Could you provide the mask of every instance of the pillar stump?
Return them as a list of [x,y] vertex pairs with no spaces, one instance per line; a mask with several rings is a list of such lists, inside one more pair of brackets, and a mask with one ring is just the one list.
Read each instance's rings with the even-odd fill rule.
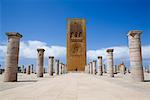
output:
[[37,56],[38,56],[37,61],[38,66],[37,67],[37,77],[43,77],[44,69],[44,51],[46,50],[42,49],[37,49],[37,53],[38,51]]
[[8,36],[7,52],[6,57],[5,67],[4,82],[12,82],[17,81],[18,64],[19,56],[19,52],[20,38],[22,38],[22,35],[16,32],[9,32],[5,34]]
[[114,77],[114,74],[113,69],[114,71],[113,64],[113,49],[107,49],[106,53],[107,51],[107,65],[109,69],[109,75],[110,77]]
[[34,66],[35,65],[31,64],[31,73],[34,73]]
[[134,31],[129,31],[128,35],[129,47],[130,56],[130,60],[131,74],[133,81],[139,82],[143,82],[144,80],[144,75],[143,70],[142,59],[141,44],[141,38],[140,38],[142,31],[136,30],[132,30]]
[[62,71],[62,63],[59,63],[59,75],[61,75]]
[[92,64],[93,68],[93,73],[95,76],[97,72],[96,67],[96,60],[93,60]]
[[93,66],[91,61],[90,64],[90,74],[93,74]]
[[49,62],[48,67],[48,71],[50,76],[53,76],[53,72],[54,62],[54,56],[49,56],[49,59],[48,64]]
[[25,73],[24,69],[24,65],[21,65],[21,73]]
[[55,71],[56,75],[59,75],[59,60],[55,60],[56,70]]
[[27,70],[26,74],[28,74],[28,76],[31,72],[31,66],[29,65],[27,66]]
[[98,75],[101,75],[99,76],[103,75],[103,67],[102,60],[102,56],[98,56]]

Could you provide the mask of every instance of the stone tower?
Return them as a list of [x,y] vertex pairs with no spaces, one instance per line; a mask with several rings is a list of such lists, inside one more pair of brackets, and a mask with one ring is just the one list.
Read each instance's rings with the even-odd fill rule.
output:
[[67,23],[67,70],[70,71],[84,71],[85,68],[84,68],[86,64],[86,23],[85,19],[75,18],[69,18]]

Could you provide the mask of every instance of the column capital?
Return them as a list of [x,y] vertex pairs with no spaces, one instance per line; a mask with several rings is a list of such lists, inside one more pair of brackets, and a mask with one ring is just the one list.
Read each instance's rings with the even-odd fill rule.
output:
[[13,36],[21,38],[23,37],[20,33],[16,32],[6,32],[6,35],[9,37]]
[[45,49],[39,48],[37,49],[38,53],[39,51],[43,51],[44,53]]
[[115,50],[113,49],[107,49],[106,52],[113,52]]
[[139,37],[142,33],[144,31],[138,30],[132,30],[128,32],[127,36],[132,36],[133,37],[138,36]]
[[102,56],[98,56],[97,58],[100,59],[101,58],[102,60]]
[[52,59],[50,58],[54,59],[54,56],[49,56],[49,59]]
[[58,62],[60,60],[56,59],[55,58],[55,62]]
[[96,60],[93,60],[93,62],[96,62]]

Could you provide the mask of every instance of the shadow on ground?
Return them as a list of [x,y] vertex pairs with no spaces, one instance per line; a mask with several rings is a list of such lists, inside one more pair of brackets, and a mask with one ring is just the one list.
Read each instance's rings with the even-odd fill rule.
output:
[[150,80],[144,80],[144,82],[150,82]]
[[16,81],[19,82],[37,82],[37,80],[18,80],[20,81]]

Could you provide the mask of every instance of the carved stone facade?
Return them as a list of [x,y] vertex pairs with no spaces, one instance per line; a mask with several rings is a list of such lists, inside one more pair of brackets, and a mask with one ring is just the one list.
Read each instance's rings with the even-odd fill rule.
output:
[[69,19],[68,18],[67,31],[67,70],[70,71],[84,71],[85,68],[84,68],[86,64],[86,26],[85,19],[73,18]]

